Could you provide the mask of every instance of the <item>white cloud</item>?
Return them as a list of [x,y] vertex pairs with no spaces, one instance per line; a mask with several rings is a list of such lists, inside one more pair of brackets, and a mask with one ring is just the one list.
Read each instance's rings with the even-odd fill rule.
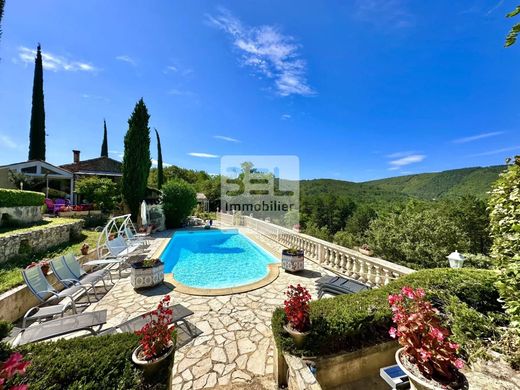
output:
[[286,120],[291,119],[291,115],[289,114],[282,114],[281,117],[282,120]]
[[174,88],[172,89],[171,89],[167,92],[169,95],[180,96],[188,96],[192,97],[197,95],[193,92],[188,90],[182,90]]
[[[152,165],[153,167],[157,167],[158,165],[158,160],[154,159],[151,159]],[[163,161],[163,167],[169,167],[173,165],[168,163],[167,163]]]
[[204,153],[195,152],[191,152],[187,154],[194,157],[205,158],[218,158],[219,156],[214,154]]
[[405,166],[423,161],[426,157],[425,155],[417,154],[413,154],[393,160],[389,161],[390,166],[389,170],[397,170],[404,166]]
[[208,20],[211,25],[224,31],[232,38],[234,47],[241,53],[241,63],[254,69],[258,75],[274,80],[276,92],[281,96],[298,95],[308,96],[316,93],[309,85],[306,78],[306,63],[301,57],[299,51],[300,45],[296,44],[293,37],[281,34],[276,27],[268,25],[253,27],[243,25],[240,20],[233,16],[228,10],[221,8],[219,14],[215,16],[207,15]]
[[[76,71],[93,72],[98,70],[96,67],[89,63],[80,61],[72,60],[63,56],[59,56],[42,50],[42,63],[44,69],[54,71]],[[36,50],[21,46],[18,49],[18,57],[21,62],[25,64],[34,64],[36,54]]]
[[[109,150],[109,156],[116,159],[121,160],[122,160],[124,156],[124,152],[115,150]],[[111,155],[113,156],[110,156]]]
[[415,17],[409,10],[404,0],[357,0],[355,6],[355,11],[354,16],[361,21],[370,23],[379,28],[386,29],[401,29],[411,27],[415,25]]
[[12,149],[16,149],[18,146],[10,137],[6,135],[0,134],[0,145],[4,147]]
[[165,72],[165,73],[172,72],[177,72],[178,70],[178,68],[177,67],[173,65],[170,65],[166,67]]
[[131,57],[127,55],[120,55],[115,57],[117,60],[125,62],[131,64],[132,66],[136,66],[137,64],[135,60]]
[[388,158],[394,159],[411,155],[417,153],[413,151],[403,151],[401,152],[397,152],[386,155],[387,159]]
[[517,151],[520,152],[520,145],[516,146],[503,148],[500,149],[492,150],[480,153],[474,154],[469,155],[469,157],[474,157],[487,156],[491,155],[500,154],[513,151]]
[[461,138],[453,140],[452,143],[456,143],[458,144],[462,143],[466,143],[475,141],[504,134],[504,132],[502,131],[497,131],[493,132],[482,133],[475,135]]
[[212,138],[223,140],[229,142],[240,143],[241,141],[237,139],[231,137],[219,135],[216,135]]
[[85,99],[101,100],[107,102],[111,101],[110,100],[109,98],[103,96],[97,95],[93,95],[84,93],[80,95],[82,96],[81,97]]

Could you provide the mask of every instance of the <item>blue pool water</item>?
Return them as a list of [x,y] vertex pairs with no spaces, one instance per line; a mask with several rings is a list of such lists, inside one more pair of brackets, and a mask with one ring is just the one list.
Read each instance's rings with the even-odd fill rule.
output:
[[215,230],[211,231],[189,232],[176,232],[159,258],[165,263],[165,273],[173,272],[175,279],[188,286],[200,288],[226,288],[240,286],[260,280],[268,274],[268,264],[278,262],[278,260],[236,230]]

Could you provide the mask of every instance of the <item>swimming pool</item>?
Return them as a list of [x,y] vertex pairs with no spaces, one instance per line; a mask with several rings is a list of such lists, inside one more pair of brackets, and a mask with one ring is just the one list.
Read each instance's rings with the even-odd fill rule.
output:
[[209,231],[186,231],[176,232],[159,258],[165,263],[164,273],[173,272],[174,278],[186,286],[205,289],[228,288],[240,286],[255,282],[267,276],[268,272],[268,264],[279,262],[276,258],[236,230],[213,230]]

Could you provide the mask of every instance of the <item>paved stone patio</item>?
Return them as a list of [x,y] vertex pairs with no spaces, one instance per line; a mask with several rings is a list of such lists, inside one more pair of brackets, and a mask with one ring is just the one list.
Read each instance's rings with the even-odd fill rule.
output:
[[[174,304],[180,303],[195,313],[187,320],[203,332],[202,334],[176,351],[172,379],[172,389],[195,389],[219,387],[228,388],[249,384],[256,388],[276,388],[273,376],[273,363],[274,343],[270,327],[272,310],[283,304],[284,292],[289,284],[301,284],[307,287],[315,299],[316,297],[315,280],[328,272],[313,262],[306,260],[306,270],[296,275],[289,274],[281,270],[279,277],[272,283],[260,289],[239,294],[213,297],[203,297],[183,294],[175,291],[174,286],[166,284],[143,292],[135,292],[130,283],[129,277],[124,277],[116,282],[115,286],[98,302],[92,305],[88,310],[108,309],[108,326],[116,325],[130,318],[155,308],[163,295],[170,294]],[[262,246],[280,257],[282,247],[265,237],[246,229],[240,230]],[[150,248],[150,253],[154,253],[164,242],[168,233],[154,239]]]

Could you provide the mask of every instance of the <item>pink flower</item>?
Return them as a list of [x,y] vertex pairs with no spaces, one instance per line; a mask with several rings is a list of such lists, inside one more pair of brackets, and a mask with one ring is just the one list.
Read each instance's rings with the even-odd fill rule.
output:
[[455,368],[456,367],[458,369],[462,369],[464,367],[464,363],[462,359],[459,358],[454,361]]
[[420,349],[419,353],[422,360],[425,361],[432,357],[431,353],[423,349]]
[[391,327],[389,331],[389,335],[393,338],[396,338],[397,334],[397,329],[395,327]]
[[441,330],[438,329],[434,327],[431,327],[429,334],[433,337],[439,341],[443,341],[444,339],[444,335]]
[[414,292],[413,288],[406,286],[405,285],[402,289],[402,292],[407,298],[412,299],[414,298]]
[[401,301],[400,296],[396,294],[393,294],[388,296],[388,301],[391,306],[393,306],[397,303]]
[[415,292],[417,297],[419,298],[423,298],[425,296],[425,292],[424,289],[420,288],[417,288]]
[[459,344],[451,342],[448,343],[448,344],[450,348],[454,350],[458,350],[460,346]]

